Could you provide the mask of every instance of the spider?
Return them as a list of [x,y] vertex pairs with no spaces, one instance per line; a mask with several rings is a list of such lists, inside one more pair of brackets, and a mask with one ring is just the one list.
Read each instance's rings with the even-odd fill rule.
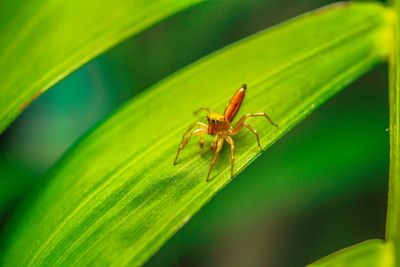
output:
[[[262,116],[266,117],[271,124],[277,127],[279,126],[274,123],[266,113],[253,113],[244,115],[232,126],[230,125],[238,111],[242,103],[247,87],[245,83],[233,96],[226,108],[223,115],[222,114],[214,113],[209,107],[202,107],[194,113],[196,113],[202,110],[208,111],[210,113],[206,116],[208,123],[208,127],[206,124],[199,122],[193,123],[183,135],[182,141],[178,149],[174,162],[175,165],[181,150],[186,146],[192,136],[200,135],[200,148],[203,148],[204,140],[204,136],[207,132],[210,135],[215,136],[210,148],[214,153],[214,157],[209,170],[206,181],[209,181],[210,174],[224,143],[224,139],[230,144],[231,150],[231,177],[233,176],[234,166],[234,157],[235,145],[231,136],[237,134],[243,127],[247,127],[250,131],[254,133],[257,139],[258,145],[261,151],[263,150],[260,144],[259,133],[244,121],[250,117],[255,117]],[[195,130],[188,136],[186,135],[197,125],[200,129]]]

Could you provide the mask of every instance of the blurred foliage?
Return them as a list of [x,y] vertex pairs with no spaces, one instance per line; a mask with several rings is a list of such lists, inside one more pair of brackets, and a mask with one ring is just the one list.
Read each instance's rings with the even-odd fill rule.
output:
[[35,99],[47,89],[71,72],[88,61],[121,41],[166,17],[199,1],[195,0],[178,1],[174,0],[135,1],[117,0],[100,4],[96,1],[79,1],[75,0],[63,1],[30,1],[22,0],[17,2],[13,1],[4,1],[0,10],[0,32],[2,36],[0,40],[0,81],[2,85],[0,89],[0,132],[4,131],[7,126]]
[[[172,265],[199,264],[215,260],[219,263],[247,259],[246,254],[237,249],[234,256],[227,247],[224,254],[219,253],[236,232],[238,225],[244,224],[240,229],[241,237],[245,236],[253,228],[269,235],[262,236],[267,243],[274,231],[280,233],[280,243],[260,244],[249,238],[240,248],[256,243],[251,248],[262,255],[260,265],[280,257],[280,263],[291,260],[285,256],[292,250],[293,260],[285,266],[303,265],[338,249],[369,238],[383,238],[385,188],[387,181],[388,144],[385,130],[388,126],[385,71],[381,68],[330,101],[266,152],[243,172],[240,177],[222,192],[173,238],[149,264]],[[72,74],[32,105],[2,137],[0,156],[2,198],[11,201],[49,168],[82,133],[124,101],[160,79],[198,58],[246,35],[310,9],[326,4],[331,1],[302,1],[301,5],[295,1],[208,1],[175,16],[124,43]],[[339,206],[344,209],[341,217],[342,224],[330,224],[329,212],[321,219],[321,211],[332,210],[335,214]],[[269,179],[287,181],[287,184],[271,184]],[[273,195],[283,188],[288,190],[287,194]],[[330,151],[329,158],[324,159],[325,151]],[[315,227],[319,229],[319,235],[315,235]],[[303,221],[308,227],[298,226]],[[374,196],[367,201],[367,195]],[[365,231],[355,233],[354,229]],[[297,185],[302,190],[294,190]],[[383,205],[372,206],[377,202]]]
[[[10,1],[2,2],[0,8],[0,32],[2,37],[0,41],[0,133],[34,100],[51,86],[88,61],[111,47],[132,35],[141,31],[162,19],[180,10],[199,2],[199,0],[179,1],[174,0],[136,1],[117,0],[109,3],[99,4],[95,1],[29,1],[23,0],[18,2]],[[31,138],[27,144],[18,140],[18,145],[23,151],[14,151],[26,157],[35,157],[42,163],[46,164],[48,158],[55,159],[61,155],[57,146],[62,146],[64,141],[70,144],[76,137],[68,124],[59,124],[54,113],[51,125],[41,125],[40,121],[30,121],[33,129],[45,129],[36,139],[47,141],[47,131],[51,131],[51,126],[59,128],[64,127],[68,130],[59,132],[50,149],[44,149]],[[5,188],[11,188],[10,192],[0,199],[6,201],[0,204],[0,213],[5,209],[6,203],[11,201],[23,187],[24,179],[15,179],[15,181],[4,181],[0,182]],[[108,114],[100,105],[100,110],[94,110],[96,116]],[[5,171],[5,176],[17,171],[12,163],[10,169]],[[0,157],[0,165],[10,159],[6,151],[6,159]],[[27,167],[41,168],[34,162],[30,162]],[[56,107],[65,105],[65,98],[60,101]],[[78,130],[87,130],[88,120],[84,127]],[[38,131],[32,130],[30,138]],[[26,153],[26,149],[32,149],[31,153]],[[78,90],[76,96],[81,97]],[[89,115],[89,121],[93,120]],[[70,107],[72,111],[77,112]]]

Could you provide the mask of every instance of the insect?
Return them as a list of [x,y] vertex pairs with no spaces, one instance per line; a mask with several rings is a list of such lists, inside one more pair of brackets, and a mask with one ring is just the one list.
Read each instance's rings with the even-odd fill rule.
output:
[[[245,122],[247,118],[262,116],[266,117],[271,124],[277,127],[279,126],[272,121],[266,113],[254,113],[243,115],[232,127],[231,124],[241,105],[247,88],[245,83],[233,96],[226,108],[223,115],[222,114],[214,113],[209,107],[202,107],[194,113],[196,113],[202,110],[208,111],[210,113],[206,116],[208,123],[208,127],[206,124],[199,122],[192,124],[183,135],[181,143],[179,147],[174,161],[174,165],[176,164],[179,154],[189,141],[192,136],[200,135],[200,148],[203,148],[204,142],[204,136],[206,133],[210,135],[215,136],[210,148],[214,153],[214,157],[209,170],[206,181],[208,181],[214,165],[222,148],[225,139],[230,144],[231,150],[231,177],[233,176],[234,166],[234,159],[235,145],[231,136],[237,134],[244,127],[245,127],[255,134],[260,149],[262,152],[262,146],[261,148],[258,132]],[[197,125],[199,128],[188,134]]]

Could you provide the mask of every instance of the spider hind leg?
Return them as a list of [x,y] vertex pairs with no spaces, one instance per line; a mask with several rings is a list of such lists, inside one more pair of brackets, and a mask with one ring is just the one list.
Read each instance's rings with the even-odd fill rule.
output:
[[258,132],[249,125],[245,123],[243,123],[245,127],[247,127],[250,131],[254,133],[257,139],[258,145],[261,151],[263,151],[263,149],[260,143],[260,140]]
[[234,157],[235,149],[235,145],[233,139],[229,136],[225,136],[226,141],[230,144],[231,148],[231,177],[233,177],[234,167],[234,161],[235,161]]

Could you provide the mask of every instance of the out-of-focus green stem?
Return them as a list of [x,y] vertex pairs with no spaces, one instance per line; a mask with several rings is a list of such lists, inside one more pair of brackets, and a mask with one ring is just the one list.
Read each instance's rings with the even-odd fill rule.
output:
[[400,0],[394,0],[394,17],[395,21],[394,26],[394,47],[393,52],[390,57],[390,69],[389,73],[390,77],[389,100],[390,118],[390,159],[389,186],[388,207],[387,214],[386,237],[388,242],[393,243],[394,247],[395,260],[397,264],[400,264],[400,126],[400,92],[399,81],[400,77],[399,66],[399,50],[400,46],[399,37],[399,31],[400,23],[398,15],[400,12]]

